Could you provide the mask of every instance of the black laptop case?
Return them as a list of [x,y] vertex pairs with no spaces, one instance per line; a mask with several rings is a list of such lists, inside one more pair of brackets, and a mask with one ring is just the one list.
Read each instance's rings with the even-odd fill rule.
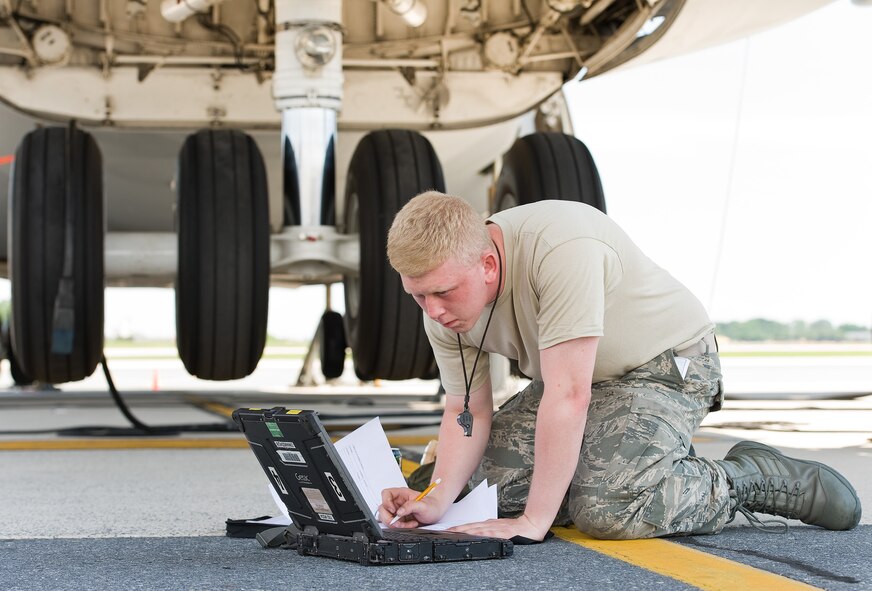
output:
[[329,557],[372,565],[423,563],[504,558],[513,555],[513,544],[509,540],[481,537],[458,533],[417,529],[382,529],[372,514],[328,436],[315,411],[276,409],[237,409],[232,417],[246,437],[264,471],[287,508],[295,527],[289,529],[287,535],[294,535],[299,554]]

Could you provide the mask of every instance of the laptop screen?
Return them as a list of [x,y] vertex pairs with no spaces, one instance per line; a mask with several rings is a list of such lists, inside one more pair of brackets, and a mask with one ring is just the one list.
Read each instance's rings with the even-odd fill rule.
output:
[[321,533],[352,536],[357,532],[365,534],[370,541],[382,538],[380,527],[364,502],[360,493],[341,461],[316,412],[275,408],[270,410],[256,409],[239,409],[233,413],[233,418],[245,435],[260,464],[281,499],[285,504],[294,523],[301,531],[311,525]]

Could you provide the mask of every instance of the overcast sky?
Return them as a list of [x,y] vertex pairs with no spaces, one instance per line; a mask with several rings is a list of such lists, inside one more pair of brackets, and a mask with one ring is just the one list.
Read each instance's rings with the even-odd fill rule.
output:
[[601,171],[609,212],[647,253],[694,291],[717,322],[762,317],[785,321],[826,319],[836,322],[872,323],[872,67],[872,7],[859,7],[843,0],[800,19],[735,43],[592,79],[568,89],[577,136],[588,144]]
[[[763,317],[784,321],[827,319],[836,323],[872,324],[872,77],[872,7],[862,8],[843,0],[799,20],[743,40],[690,55],[590,79],[568,89],[577,135],[590,146],[603,180],[609,212],[653,259],[686,284],[703,302],[716,322]],[[171,290],[109,289],[106,295],[106,331],[109,337],[124,333],[150,337],[174,336],[174,297]],[[324,299],[323,286],[293,290],[272,289],[269,333],[285,338],[304,339],[312,337]],[[334,307],[342,310],[341,290],[335,290]],[[7,281],[0,288],[8,294]]]

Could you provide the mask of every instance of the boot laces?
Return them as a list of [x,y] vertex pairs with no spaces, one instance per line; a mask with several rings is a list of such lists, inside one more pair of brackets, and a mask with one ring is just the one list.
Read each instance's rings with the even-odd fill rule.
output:
[[[756,516],[753,512],[741,505],[737,505],[736,511],[743,514],[752,527],[761,531],[768,533],[782,534],[787,533],[789,526],[785,521],[778,519],[769,519],[763,520]],[[732,522],[735,517],[735,512],[728,522]]]
[[[755,529],[772,533],[784,533],[790,528],[786,522],[774,519],[762,520],[752,513],[757,512],[780,516],[792,519],[798,519],[802,503],[799,482],[794,482],[792,488],[787,480],[781,480],[780,484],[776,484],[776,480],[772,478],[765,478],[757,481],[744,481],[735,490],[737,506],[736,511],[742,513]],[[730,520],[735,517],[735,512]]]

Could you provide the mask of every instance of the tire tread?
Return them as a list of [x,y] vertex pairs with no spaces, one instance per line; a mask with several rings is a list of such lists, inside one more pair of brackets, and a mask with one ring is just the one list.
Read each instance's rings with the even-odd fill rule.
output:
[[[103,219],[102,160],[99,148],[91,135],[77,128],[47,127],[32,131],[23,138],[16,153],[11,194],[10,267],[12,294],[11,346],[22,371],[36,381],[54,384],[80,380],[92,374],[103,354]],[[51,352],[55,300],[64,265],[64,252],[66,248],[68,191],[74,209],[72,222],[73,333],[73,348],[69,355]]]
[[362,380],[429,378],[435,373],[435,361],[424,331],[421,310],[403,291],[399,275],[390,266],[385,255],[387,234],[395,215],[408,200],[427,189],[444,190],[444,181],[438,159],[430,143],[421,134],[406,130],[387,129],[370,133],[361,140],[351,160],[346,191],[346,203],[352,194],[358,197],[359,220],[346,220],[346,227],[358,227],[360,235],[361,261],[359,308],[356,319],[348,313],[352,306],[346,305],[346,333],[353,352],[355,371]]
[[202,130],[186,139],[179,157],[179,269],[176,285],[178,351],[188,372],[203,379],[216,380],[240,379],[254,371],[265,347],[269,283],[269,233],[268,202],[263,159],[256,144],[250,136],[235,130]]

